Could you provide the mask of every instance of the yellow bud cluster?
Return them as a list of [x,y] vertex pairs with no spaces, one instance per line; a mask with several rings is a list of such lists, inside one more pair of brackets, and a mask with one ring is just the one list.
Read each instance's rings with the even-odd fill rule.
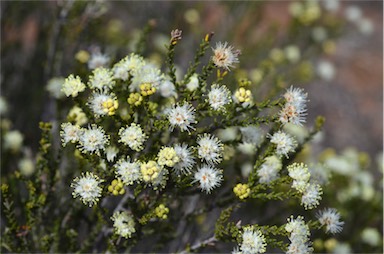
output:
[[247,184],[243,184],[239,183],[233,189],[233,193],[234,191],[235,195],[241,199],[244,199],[248,197],[250,193],[250,189],[248,185]]
[[165,205],[161,204],[159,206],[155,208],[155,212],[156,216],[160,218],[161,219],[167,219],[167,215],[169,212],[169,208],[165,207]]
[[251,85],[251,81],[246,78],[242,78],[238,80],[238,83],[240,87],[249,87]]
[[142,103],[143,99],[143,97],[139,94],[141,93],[131,93],[128,98],[127,101],[130,105],[138,106]]
[[121,180],[119,179],[114,179],[108,187],[108,191],[112,193],[112,194],[116,196],[120,194],[121,195],[125,193],[125,189],[123,188],[123,184]]
[[149,162],[141,164],[141,173],[145,182],[150,182],[155,180],[158,176],[161,170],[161,167],[154,161],[149,161]]
[[180,161],[180,159],[177,155],[175,150],[171,147],[165,147],[161,149],[158,155],[158,161],[159,165],[163,166],[165,165],[169,167],[171,167],[175,165],[176,163]]
[[154,94],[156,92],[156,88],[151,85],[153,84],[148,83],[144,83],[140,85],[141,95],[144,96],[148,96]]
[[250,102],[252,99],[252,95],[251,91],[246,89],[243,87],[242,87],[237,90],[236,90],[235,94],[235,98],[240,102],[238,103]]
[[102,105],[104,112],[108,113],[108,115],[114,115],[118,107],[118,102],[117,100],[109,99],[105,101],[102,104]]
[[81,50],[76,53],[75,58],[77,60],[81,63],[87,63],[90,57],[90,55],[87,51],[83,50]]

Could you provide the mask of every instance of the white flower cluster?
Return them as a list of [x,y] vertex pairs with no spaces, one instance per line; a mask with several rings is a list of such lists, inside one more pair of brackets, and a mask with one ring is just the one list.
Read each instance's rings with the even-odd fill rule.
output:
[[305,118],[307,109],[306,107],[307,97],[307,93],[304,93],[302,89],[291,86],[283,96],[285,98],[286,102],[283,107],[279,114],[279,118],[280,122],[284,124],[286,123],[290,123],[301,126],[304,121],[305,123]]
[[284,132],[280,131],[278,131],[272,135],[268,134],[268,138],[269,136],[271,140],[270,142],[276,145],[276,155],[280,157],[284,155],[284,156],[288,158],[288,154],[291,152],[294,152],[295,148],[296,148],[297,144],[296,140],[290,135]]
[[327,234],[329,232],[333,234],[341,232],[343,227],[344,223],[343,221],[340,221],[340,215],[335,208],[327,208],[317,213],[317,217],[322,226],[326,226],[326,230]]
[[288,217],[288,222],[285,227],[285,230],[289,233],[290,233],[289,239],[291,242],[289,246],[288,247],[287,254],[306,254],[311,253],[313,252],[313,248],[311,247],[311,243],[309,238],[310,234],[309,228],[307,224],[305,222],[303,217],[299,216],[295,220],[292,215],[289,219]]
[[127,238],[131,238],[132,234],[136,232],[135,226],[135,222],[132,216],[126,212],[115,212],[112,217],[113,225],[116,233],[121,236]]
[[265,161],[257,172],[257,174],[259,178],[259,183],[263,183],[267,184],[275,180],[279,177],[279,172],[282,168],[282,164],[281,160],[278,157],[274,156],[270,156],[266,158],[265,157]]
[[244,228],[242,235],[242,241],[240,245],[238,250],[241,250],[239,251],[234,252],[232,253],[252,254],[261,253],[265,253],[266,251],[266,241],[265,237],[260,230],[256,229],[251,226],[249,226]]

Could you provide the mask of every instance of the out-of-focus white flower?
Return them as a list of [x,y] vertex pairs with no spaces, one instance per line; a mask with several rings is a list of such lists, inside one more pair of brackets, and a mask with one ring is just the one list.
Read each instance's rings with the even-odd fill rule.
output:
[[215,65],[220,68],[227,69],[229,72],[230,68],[234,67],[234,64],[239,62],[238,57],[240,53],[240,51],[236,50],[234,50],[233,46],[229,46],[227,42],[223,43],[221,42],[217,42],[215,48],[212,48],[213,52],[212,60]]
[[337,242],[337,243],[333,250],[332,251],[333,254],[348,254],[353,253],[353,252],[349,244],[347,243],[343,243]]
[[171,131],[176,126],[180,127],[181,131],[189,131],[189,129],[194,129],[191,125],[196,123],[195,116],[195,110],[191,104],[187,102],[185,102],[182,106],[178,105],[176,105],[167,112],[168,119],[171,125]]
[[360,20],[362,16],[362,12],[360,8],[356,6],[352,5],[350,6],[348,6],[345,10],[345,15],[346,19],[350,22],[356,22]]
[[80,197],[81,201],[85,204],[90,206],[90,207],[97,203],[99,199],[101,196],[102,189],[99,185],[104,181],[101,179],[96,175],[90,172],[86,172],[85,174],[83,173],[81,177],[76,177],[71,184],[71,187],[74,188],[73,193],[72,193],[74,198]]
[[5,115],[3,114],[7,113],[8,109],[8,105],[7,102],[4,97],[0,96],[0,116]]
[[320,78],[321,78],[326,81],[330,81],[335,77],[336,71],[334,65],[330,62],[325,60],[321,60],[317,65],[316,71]]
[[206,165],[202,165],[197,171],[194,175],[194,181],[192,182],[198,182],[200,186],[199,186],[201,189],[207,193],[210,193],[214,188],[219,187],[223,179],[222,171],[213,167],[214,166]]
[[261,166],[259,170],[258,168],[257,174],[259,178],[259,182],[261,183],[265,183],[267,184],[274,180],[276,180],[279,176],[278,174],[282,167],[282,163],[280,159],[278,157],[274,156],[270,156],[266,158],[265,157],[265,161]]
[[160,95],[166,98],[171,97],[176,97],[177,99],[177,94],[175,86],[170,80],[165,80],[160,84],[159,89],[160,91]]
[[308,129],[304,126],[295,124],[293,123],[288,123],[284,124],[283,130],[287,133],[293,136],[299,143],[303,143],[305,139],[308,135],[309,133]]
[[338,10],[340,6],[340,1],[338,0],[322,0],[324,1],[320,1],[323,5],[324,9],[330,12],[334,12],[338,11]]
[[53,98],[59,99],[64,98],[65,95],[63,91],[62,90],[63,85],[65,81],[66,80],[62,77],[55,77],[51,79],[50,79],[47,84],[46,89]]
[[133,76],[131,86],[130,84],[129,88],[131,92],[137,91],[135,92],[140,92],[140,86],[143,84],[148,84],[152,87],[157,90],[162,82],[164,81],[164,76],[159,69],[151,64],[148,64],[137,70]]
[[295,63],[299,61],[301,56],[301,53],[299,47],[295,45],[290,45],[286,47],[285,48],[284,50],[285,56],[291,63]]
[[264,135],[263,130],[259,127],[250,125],[245,127],[240,127],[240,131],[242,135],[242,141],[246,143],[250,143],[252,144],[259,145],[262,140]]
[[146,63],[142,57],[136,54],[132,53],[132,54],[124,58],[117,63],[116,63],[112,69],[112,70],[114,74],[114,78],[119,79],[125,81],[128,79],[129,75],[135,76],[138,71],[145,66]]
[[221,141],[218,138],[211,134],[204,133],[203,135],[198,137],[197,143],[198,147],[198,154],[199,158],[200,158],[208,163],[212,164],[216,164],[221,162],[223,155],[223,145]]
[[247,178],[252,171],[254,167],[253,168],[253,164],[248,162],[249,163],[245,163],[241,165],[241,173],[244,178]]
[[292,187],[302,193],[307,189],[308,183],[310,178],[310,174],[307,166],[303,163],[297,163],[295,162],[287,167],[288,172],[289,176],[293,179]]
[[88,68],[92,70],[98,68],[98,67],[102,67],[106,66],[109,62],[110,59],[108,55],[104,54],[101,53],[97,51],[97,52],[92,53],[90,58],[88,62]]
[[87,123],[88,121],[88,119],[86,115],[80,107],[76,106],[74,106],[69,112],[67,116],[67,119],[70,121],[74,121],[76,125],[81,126]]
[[361,33],[365,35],[369,35],[373,34],[374,30],[374,26],[373,22],[369,19],[365,18],[361,18],[357,23],[358,28]]
[[22,159],[18,162],[18,167],[20,171],[21,174],[27,177],[31,176],[35,171],[35,165],[34,161],[27,157],[26,157]]
[[12,150],[10,151],[15,152],[19,151],[22,145],[24,137],[23,136],[19,131],[16,130],[12,131],[6,132],[3,138],[4,138],[4,148],[7,149]]
[[224,142],[228,141],[232,141],[236,139],[237,135],[237,132],[238,128],[234,126],[230,127],[226,127],[228,128],[218,130],[217,133],[218,138]]
[[239,143],[237,147],[237,148],[240,152],[245,154],[248,155],[253,155],[255,153],[256,149],[256,145],[251,143],[246,143],[242,142],[244,143]]
[[341,232],[343,227],[344,223],[343,221],[340,221],[340,215],[335,208],[329,208],[321,211],[317,213],[317,217],[322,226],[326,226],[326,232],[329,232],[333,234]]
[[131,238],[132,234],[136,232],[135,228],[135,224],[134,220],[132,216],[126,212],[122,212],[116,211],[111,218],[114,223],[113,222],[114,229],[116,233],[117,234],[125,238]]
[[140,126],[134,123],[133,123],[128,127],[119,129],[119,134],[120,138],[119,142],[121,142],[127,145],[133,150],[137,151],[141,151],[144,148],[143,145],[147,138],[146,134],[143,131]]
[[312,38],[317,42],[322,42],[326,40],[328,38],[327,31],[324,27],[315,27],[314,29],[313,27],[312,34]]
[[312,165],[309,167],[310,177],[310,182],[313,183],[317,183],[321,185],[324,185],[328,183],[330,175],[329,170],[329,169],[322,164],[314,164],[316,165]]
[[186,85],[186,86],[189,91],[193,91],[195,90],[199,87],[199,83],[198,74],[194,73],[196,74],[194,74],[190,77],[189,81]]
[[383,238],[380,234],[378,230],[375,228],[370,228],[368,227],[363,230],[361,234],[362,241],[372,246],[378,246]]
[[248,254],[264,253],[266,250],[266,240],[264,236],[260,230],[256,230],[251,227],[246,227],[242,235],[242,242],[240,246],[241,253]]

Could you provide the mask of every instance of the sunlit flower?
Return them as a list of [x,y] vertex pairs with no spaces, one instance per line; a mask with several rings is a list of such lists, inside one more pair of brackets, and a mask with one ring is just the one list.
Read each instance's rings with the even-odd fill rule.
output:
[[278,131],[272,135],[268,135],[270,138],[272,143],[276,145],[276,153],[278,156],[282,156],[283,155],[287,157],[290,152],[293,152],[297,145],[296,141],[290,135],[285,133],[281,131]]
[[217,67],[225,69],[230,70],[230,68],[234,67],[234,64],[239,62],[238,57],[240,53],[240,51],[236,50],[234,50],[233,46],[229,46],[227,42],[223,43],[222,42],[218,42],[213,50],[214,55],[212,56],[212,60],[213,62]]
[[344,223],[343,221],[340,221],[340,215],[335,208],[327,208],[317,213],[317,217],[322,226],[326,226],[326,232],[329,232],[333,234],[341,232],[343,227]]
[[177,97],[177,94],[175,86],[170,80],[164,80],[160,85],[159,87],[160,95],[166,98],[171,97]]
[[4,148],[7,149],[11,150],[14,152],[15,152],[19,151],[22,145],[24,137],[23,136],[19,131],[15,130],[13,131],[6,132],[4,136],[3,135],[4,141]]
[[61,125],[62,131],[61,129],[60,133],[62,140],[62,145],[65,146],[68,142],[75,143],[80,140],[79,139],[82,134],[82,130],[78,125],[74,125],[70,123],[64,123]]
[[69,112],[67,116],[68,121],[71,121],[76,123],[74,124],[81,126],[87,123],[88,121],[88,119],[86,115],[83,110],[79,107],[78,106],[74,106]]
[[176,105],[168,111],[167,115],[169,121],[171,125],[171,131],[176,126],[180,127],[181,131],[189,131],[189,129],[194,129],[191,125],[196,123],[195,116],[195,110],[191,104],[187,102],[185,102],[182,106],[178,105]]
[[208,94],[208,102],[211,108],[215,110],[224,110],[225,105],[229,104],[232,100],[231,98],[231,94],[227,87],[223,85],[221,85],[213,84],[211,90]]
[[127,145],[133,150],[137,151],[141,151],[144,148],[143,145],[147,137],[139,125],[133,123],[128,127],[119,129],[119,134],[120,138],[119,142],[121,142]]
[[100,53],[101,52],[97,51],[93,53],[92,53],[90,58],[88,62],[88,68],[92,70],[98,68],[98,67],[102,67],[107,65],[110,59],[108,56],[108,55]]
[[115,158],[117,155],[119,151],[120,150],[116,147],[114,146],[110,146],[106,148],[105,151],[107,159],[107,161],[112,162],[116,159]]
[[280,159],[278,157],[274,156],[270,156],[265,159],[265,161],[257,172],[257,174],[259,178],[259,182],[261,183],[265,183],[267,184],[277,179],[279,176],[278,174],[282,167],[282,163]]
[[318,184],[308,184],[303,193],[302,199],[301,200],[301,204],[304,205],[305,209],[312,209],[318,206],[319,205],[319,201],[323,198],[321,196],[323,192],[321,186]]
[[186,87],[189,91],[193,91],[197,89],[199,87],[199,83],[198,74],[194,73],[196,74],[194,74],[190,77],[189,81],[186,85]]
[[132,76],[136,75],[136,72],[145,66],[145,62],[143,58],[140,56],[136,54],[132,53],[132,54],[124,58],[114,65],[113,69],[112,70],[114,74],[114,78],[123,80],[124,81],[128,80],[129,75],[133,75]]
[[107,91],[113,88],[115,84],[115,82],[113,79],[113,72],[109,69],[107,69],[103,67],[99,67],[94,70],[93,71],[89,81],[88,84],[91,89],[95,89],[101,91]]
[[140,164],[135,161],[131,162],[129,158],[125,159],[120,159],[115,165],[115,171],[117,176],[122,180],[124,184],[128,185],[132,185],[135,182],[140,180],[142,176],[140,170]]
[[215,168],[209,165],[202,165],[197,171],[194,175],[194,181],[192,182],[199,182],[200,186],[199,187],[204,191],[209,194],[214,188],[219,187],[223,179],[222,172],[222,171]]
[[79,138],[80,146],[80,150],[84,152],[88,152],[92,153],[94,152],[99,155],[100,155],[100,150],[104,150],[109,141],[108,142],[109,137],[110,136],[106,135],[104,130],[96,125],[92,124],[88,129],[84,129],[81,133],[80,137]]
[[266,252],[266,240],[264,236],[260,230],[254,229],[252,228],[254,227],[246,227],[242,235],[242,242],[240,246],[240,249],[243,254],[251,254],[262,253]]
[[310,178],[310,174],[307,166],[303,163],[293,163],[287,167],[289,175],[293,180],[292,187],[299,191],[300,193],[304,192],[308,185],[309,180]]
[[223,155],[223,145],[221,141],[216,137],[215,136],[210,134],[204,133],[204,135],[198,137],[197,143],[198,147],[198,154],[199,158],[200,158],[208,163],[212,163],[216,164],[221,162]]
[[97,117],[107,115],[114,115],[119,105],[116,96],[113,94],[107,95],[109,94],[98,93],[94,93],[92,97],[89,100],[88,104],[95,115]]
[[80,197],[81,201],[85,204],[90,206],[90,207],[97,203],[99,199],[101,196],[102,189],[99,185],[103,182],[98,176],[90,172],[86,172],[84,175],[83,173],[81,177],[76,177],[73,181],[71,185],[72,188],[74,188],[73,195],[74,198]]
[[164,147],[159,151],[158,155],[158,159],[157,161],[160,166],[164,166],[173,167],[176,163],[180,161],[180,158],[178,157],[176,152],[174,148],[170,147]]
[[176,144],[174,147],[176,154],[179,158],[179,160],[173,167],[179,175],[180,174],[186,174],[190,173],[192,168],[195,164],[195,160],[192,153],[191,149],[185,144]]
[[114,223],[113,224],[114,229],[116,233],[117,234],[123,237],[127,238],[131,238],[132,234],[136,232],[135,227],[135,222],[133,216],[127,213],[128,212],[124,212],[116,211],[111,218]]
[[67,97],[71,96],[73,97],[77,97],[79,93],[84,91],[86,87],[84,83],[83,84],[79,76],[74,77],[72,74],[66,78],[62,86],[62,92],[64,92]]

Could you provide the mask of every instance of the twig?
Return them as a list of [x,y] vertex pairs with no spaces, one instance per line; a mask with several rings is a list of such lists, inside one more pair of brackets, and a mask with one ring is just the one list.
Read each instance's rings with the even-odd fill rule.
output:
[[203,241],[198,242],[190,247],[178,253],[183,254],[184,254],[192,252],[200,248],[204,247],[208,245],[214,245],[217,240],[214,235],[211,237]]

